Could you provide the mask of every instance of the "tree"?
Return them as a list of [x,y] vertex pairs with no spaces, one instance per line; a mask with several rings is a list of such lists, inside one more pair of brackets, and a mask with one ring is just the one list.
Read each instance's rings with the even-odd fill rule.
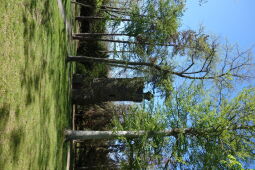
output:
[[[177,66],[173,65],[173,60],[170,58],[166,58],[159,56],[155,59],[161,58],[161,62],[151,61],[136,61],[122,60],[99,58],[95,58],[84,56],[69,56],[66,61],[89,62],[95,62],[104,63],[115,66],[120,67],[136,70],[146,75],[147,72],[152,77],[156,75],[158,78],[162,78],[166,77],[170,75],[175,75],[183,78],[204,80],[207,79],[221,79],[226,81],[232,77],[243,78],[248,78],[250,75],[244,72],[246,67],[250,65],[250,61],[251,57],[250,54],[250,50],[240,52],[238,48],[236,49],[237,53],[233,54],[234,49],[230,47],[226,47],[224,58],[219,59],[216,55],[216,47],[210,50],[210,53],[205,56],[201,56],[196,53],[205,54],[201,51],[195,51],[189,53],[193,53],[188,60],[191,59],[190,64],[185,63],[186,67]],[[180,46],[175,48],[181,48]],[[215,60],[218,59],[218,62]]]
[[65,134],[68,140],[86,140],[105,139],[114,139],[122,137],[127,138],[137,138],[141,137],[145,135],[148,135],[148,137],[151,137],[159,135],[166,136],[174,136],[180,133],[183,133],[187,135],[191,135],[191,134],[195,133],[195,129],[187,128],[185,129],[175,129],[160,131],[155,132],[153,131],[147,132],[149,131],[115,131],[117,132],[111,131],[77,131],[67,130],[66,129]]
[[[131,70],[137,75],[145,77],[148,83],[152,83],[155,88],[161,88],[165,82],[172,82],[174,76],[190,79],[201,80],[212,79],[218,84],[222,84],[229,85],[232,78],[246,78],[250,76],[244,71],[250,63],[250,49],[246,51],[241,51],[236,47],[229,45],[219,45],[217,39],[205,34],[202,28],[197,31],[190,30],[182,31],[178,31],[179,19],[182,14],[184,6],[184,2],[180,0],[162,0],[158,1],[154,0],[143,0],[138,3],[125,3],[131,8],[124,8],[120,6],[121,10],[126,10],[125,17],[119,18],[113,18],[113,30],[111,33],[80,33],[74,34],[74,39],[85,40],[95,40],[119,43],[123,45],[113,45],[113,50],[106,51],[103,53],[110,53],[112,58],[117,58],[118,60],[109,59],[93,58],[89,56],[84,56],[68,57],[67,61],[90,62],[102,62],[114,67],[118,67],[123,68],[122,71],[127,69]],[[114,27],[120,23],[121,19],[128,21],[123,24],[122,28],[117,27],[119,31],[115,32]],[[103,18],[102,16],[87,17],[91,19],[96,17]],[[121,36],[126,38],[120,39],[114,39]],[[101,38],[101,36],[105,36],[113,38]],[[113,9],[109,7],[102,7],[104,8]],[[140,14],[146,14],[143,16]]]
[[[125,3],[128,4],[128,8],[118,8],[118,16],[113,16],[112,14],[106,13],[105,16],[79,16],[75,18],[78,20],[107,20],[112,22],[112,33],[107,34],[103,33],[81,33],[73,34],[73,38],[79,40],[94,40],[111,42],[116,43],[121,43],[125,44],[121,46],[122,51],[131,51],[135,52],[142,47],[151,51],[153,51],[155,45],[168,45],[172,46],[168,39],[174,34],[175,34],[179,24],[178,19],[181,15],[183,9],[183,5],[182,1],[166,0],[154,1],[156,0],[142,0],[136,2],[132,1]],[[112,11],[114,9],[116,13],[116,8],[111,8],[103,6],[104,9],[99,10]],[[114,39],[118,36],[127,36],[126,38],[120,39]],[[113,38],[99,38],[99,36],[106,36]],[[86,7],[92,7],[87,5],[86,5]],[[117,28],[117,31],[114,29]]]
[[81,105],[95,103],[99,103],[109,101],[129,101],[140,102],[144,99],[150,100],[152,98],[152,94],[149,92],[145,93],[143,92],[144,86],[144,79],[142,78],[98,78],[90,79],[83,75],[82,75],[77,74],[73,76],[73,78],[72,99],[73,103]]
[[[217,84],[225,84],[229,85],[232,78],[246,78],[250,76],[244,71],[250,63],[250,50],[245,51],[241,51],[236,47],[229,45],[219,45],[218,40],[204,33],[202,28],[197,31],[191,30],[180,31],[178,28],[180,23],[179,19],[181,16],[185,5],[184,1],[178,0],[142,0],[136,3],[127,1],[126,4],[128,8],[120,5],[119,9],[105,6],[101,10],[117,10],[122,12],[114,18],[111,16],[107,18],[113,21],[111,33],[78,33],[73,35],[73,39],[84,40],[91,40],[111,42],[114,43],[112,50],[103,52],[108,53],[113,58],[119,60],[97,58],[93,58],[89,56],[69,56],[67,61],[90,62],[102,62],[114,67],[120,67],[124,71],[128,69],[133,71],[137,75],[145,77],[148,83],[152,83],[154,87],[160,89],[166,81],[171,83],[175,75],[176,76],[188,79],[202,80],[211,79],[215,80]],[[85,19],[103,19],[103,16],[89,16]],[[116,37],[122,37],[122,39],[116,39]],[[120,26],[121,21],[125,22]],[[122,45],[115,45],[117,43]]]
[[[108,50],[111,56],[120,60],[106,60],[76,57],[68,58],[69,61],[78,61],[103,62],[115,67],[122,67],[124,70],[131,69],[140,76],[144,76],[148,82],[152,82],[155,86],[160,86],[166,80],[172,80],[174,74],[183,78],[204,80],[205,79],[211,79],[228,84],[233,77],[240,78],[247,78],[249,75],[243,72],[250,63],[250,50],[244,51],[240,51],[237,46],[233,48],[231,45],[219,45],[217,39],[205,34],[201,28],[199,31],[189,30],[182,31],[178,29],[185,4],[183,0],[140,0],[138,1],[123,1],[124,5],[120,3],[114,7],[110,6],[103,6],[98,10],[106,10],[110,11],[117,10],[120,14],[115,13],[116,17],[110,16],[106,12],[105,16],[86,16],[87,19],[111,19],[113,24],[109,26],[113,30],[109,33],[80,33],[74,34],[74,39],[85,40],[94,40],[112,42],[112,50]],[[121,40],[114,37],[123,37]],[[100,36],[109,37],[104,39]],[[177,64],[178,60],[183,62]],[[220,51],[225,50],[225,54]],[[125,22],[120,25],[123,20]],[[115,45],[120,43],[123,45]],[[87,5],[88,8],[92,7]]]
[[[163,168],[191,168],[195,169],[204,168],[214,168],[219,169],[232,167],[239,167],[239,161],[245,161],[254,157],[254,103],[254,89],[245,90],[234,99],[230,101],[223,98],[216,101],[201,90],[196,87],[174,91],[172,84],[175,76],[186,79],[203,81],[209,79],[226,86],[231,85],[232,80],[246,78],[250,76],[246,71],[247,66],[251,65],[250,59],[251,57],[250,50],[240,51],[238,46],[220,45],[216,39],[203,33],[202,29],[197,31],[190,30],[182,31],[178,30],[178,18],[181,13],[182,9],[176,12],[163,3],[174,3],[179,1],[158,1],[150,0],[141,7],[136,6],[122,18],[125,23],[122,31],[107,34],[103,33],[81,33],[75,35],[77,39],[96,40],[124,44],[113,49],[112,59],[94,58],[87,56],[68,56],[67,61],[106,63],[111,66],[123,68],[123,70],[131,70],[143,77],[149,82],[165,91],[166,97],[162,106],[155,106],[151,109],[134,108],[114,121],[117,128],[110,131],[99,132],[87,131],[65,131],[67,139],[117,139],[127,147],[123,157],[125,166],[129,169],[145,168],[152,165]],[[108,16],[116,25],[122,21],[120,17]],[[114,38],[119,36],[128,37],[121,40]],[[139,16],[142,10],[145,16]],[[98,36],[104,36],[109,38],[102,38]],[[175,22],[165,22],[171,20]]]
[[187,167],[196,169],[203,168],[223,168],[228,166],[230,159],[238,161],[245,161],[254,158],[255,114],[254,116],[255,106],[255,89],[249,89],[245,90],[236,97],[230,101],[224,100],[221,105],[207,97],[201,97],[201,93],[206,96],[204,92],[198,88],[191,88],[189,87],[176,92],[171,100],[166,101],[165,106],[153,111],[136,109],[130,110],[131,113],[126,114],[120,119],[115,120],[116,129],[112,131],[94,132],[83,131],[85,132],[66,131],[67,139],[120,139],[120,142],[126,143],[126,157],[124,162],[128,162],[127,166],[136,167],[144,167],[153,165],[164,168],[183,168]]

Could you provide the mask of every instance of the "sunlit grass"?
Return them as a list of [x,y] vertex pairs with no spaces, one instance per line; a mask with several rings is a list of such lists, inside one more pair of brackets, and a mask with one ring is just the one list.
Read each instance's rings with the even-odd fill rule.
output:
[[[64,128],[69,127],[70,108],[69,95],[69,79],[71,66],[65,63],[65,58],[67,55],[67,38],[63,20],[60,15],[56,0],[22,0],[18,1],[12,0],[2,0],[0,7],[0,48],[0,118],[0,129],[1,133],[0,138],[0,169],[64,169],[66,165],[66,145],[62,133]],[[71,2],[65,1],[64,5],[69,8]]]

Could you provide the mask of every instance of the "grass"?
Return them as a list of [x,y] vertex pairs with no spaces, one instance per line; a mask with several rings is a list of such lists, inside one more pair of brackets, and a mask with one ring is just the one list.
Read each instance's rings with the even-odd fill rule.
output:
[[[63,20],[58,10],[57,0],[2,0],[0,7],[0,48],[0,132],[0,169],[64,169],[66,166],[66,151],[67,145],[64,141],[63,130],[70,126],[69,78],[72,67],[64,61],[68,51],[74,51],[73,47],[69,46]],[[70,17],[70,2],[66,0],[63,3]]]

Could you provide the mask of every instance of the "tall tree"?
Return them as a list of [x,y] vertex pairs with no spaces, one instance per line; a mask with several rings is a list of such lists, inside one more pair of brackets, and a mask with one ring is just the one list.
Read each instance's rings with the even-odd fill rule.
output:
[[[99,132],[91,131],[66,131],[66,139],[117,139],[128,147],[123,157],[125,166],[130,169],[135,168],[144,168],[150,166],[155,166],[165,168],[190,168],[197,169],[201,168],[216,169],[241,167],[238,161],[245,161],[254,157],[254,108],[255,103],[254,94],[254,89],[245,90],[235,98],[229,101],[223,98],[218,102],[208,96],[197,87],[182,89],[174,92],[172,85],[173,77],[179,77],[194,80],[206,80],[211,79],[218,83],[229,85],[233,78],[247,78],[246,68],[250,65],[250,50],[240,51],[237,46],[226,45],[219,45],[217,40],[203,33],[202,29],[197,31],[189,30],[178,32],[179,20],[183,7],[181,1],[169,0],[148,0],[132,7],[130,12],[125,13],[126,17],[120,18],[118,14],[107,16],[116,25],[125,20],[122,30],[118,32],[112,32],[107,35],[103,33],[95,34],[77,34],[77,39],[92,39],[124,44],[111,51],[120,51],[120,55],[114,52],[113,59],[94,58],[87,56],[69,56],[67,60],[83,62],[100,62],[116,67],[133,70],[138,74],[145,77],[156,86],[164,90],[168,95],[163,106],[158,106],[148,110],[134,108],[115,121],[116,130]],[[113,38],[119,36],[128,37],[121,40]],[[101,15],[93,19],[102,19]],[[109,38],[97,38],[100,36],[106,36]]]
[[141,102],[145,99],[149,100],[153,97],[151,93],[149,92],[145,93],[143,92],[144,86],[144,79],[142,78],[102,78],[88,79],[86,76],[77,74],[73,76],[72,101],[73,103],[81,105],[93,103],[99,103],[109,101],[128,101]]
[[165,106],[158,107],[149,111],[142,110],[135,108],[128,113],[123,115],[120,119],[115,119],[116,128],[111,132],[84,132],[66,131],[67,138],[72,139],[101,139],[103,138],[112,139],[116,138],[125,143],[126,149],[125,156],[123,156],[124,161],[129,168],[143,168],[150,166],[165,168],[192,168],[196,169],[203,168],[212,168],[221,169],[230,166],[229,160],[236,162],[235,166],[239,166],[238,161],[246,161],[254,158],[255,117],[254,113],[255,109],[255,89],[249,89],[245,90],[232,100],[226,100],[220,105],[198,88],[191,88],[189,87],[173,93],[172,99],[165,102]]
[[[191,40],[184,43],[184,44],[188,43],[192,44],[193,43],[197,45],[200,42],[199,48],[186,49],[181,46],[176,47],[178,52],[177,59],[168,55],[167,56],[163,54],[152,58],[148,58],[133,60],[128,57],[122,56],[123,60],[100,58],[94,58],[87,56],[70,56],[66,59],[69,61],[86,62],[96,62],[105,63],[109,65],[117,67],[121,67],[125,69],[129,69],[134,70],[138,72],[138,74],[142,75],[146,78],[148,82],[152,82],[157,85],[159,85],[165,81],[170,80],[175,76],[188,79],[201,80],[211,79],[228,83],[234,78],[248,78],[252,76],[247,72],[247,68],[252,65],[251,62],[251,56],[250,49],[246,51],[240,51],[237,46],[236,48],[228,45],[224,47],[217,47],[216,41],[212,43],[210,48],[206,45],[203,44],[199,38],[198,42]],[[181,57],[184,53],[186,56]]]
[[[179,0],[178,1],[172,0],[140,0],[136,2],[132,1],[124,3],[129,7],[120,9],[130,10],[124,12],[119,15],[111,15],[105,14],[105,16],[80,16],[75,18],[82,21],[83,19],[90,20],[100,20],[104,19],[109,21],[111,23],[112,33],[106,35],[106,34],[101,33],[101,35],[107,36],[112,38],[98,38],[98,34],[73,34],[74,39],[83,40],[90,40],[94,38],[94,40],[105,41],[116,43],[125,43],[119,46],[122,50],[128,51],[132,50],[134,54],[137,53],[137,50],[142,51],[153,51],[155,45],[166,45],[170,44],[169,37],[176,33],[179,25],[179,17],[181,16],[183,9],[183,2]],[[129,36],[124,38],[124,37],[117,39],[114,37],[122,35]]]
[[[107,18],[113,20],[112,29],[112,33],[79,33],[74,35],[74,39],[87,40],[95,40],[113,42],[112,48],[109,52],[111,57],[119,60],[86,57],[84,56],[68,57],[68,61],[91,62],[102,62],[114,67],[120,67],[122,71],[131,70],[137,75],[145,77],[148,83],[152,83],[154,87],[163,87],[162,91],[166,90],[164,84],[171,82],[175,76],[190,79],[200,80],[213,79],[218,84],[229,85],[232,78],[246,78],[250,76],[245,71],[250,62],[250,50],[245,51],[241,51],[236,47],[229,45],[220,45],[217,39],[204,33],[202,28],[197,31],[191,30],[179,31],[180,20],[185,4],[183,0],[140,0],[138,1],[124,1],[128,8],[120,5],[121,10],[127,11],[125,15],[118,16],[114,18],[111,16]],[[93,16],[86,19],[102,19],[102,16]],[[113,9],[108,7],[102,7],[104,8]],[[123,37],[121,39],[115,37]],[[120,23],[125,20],[121,25]]]

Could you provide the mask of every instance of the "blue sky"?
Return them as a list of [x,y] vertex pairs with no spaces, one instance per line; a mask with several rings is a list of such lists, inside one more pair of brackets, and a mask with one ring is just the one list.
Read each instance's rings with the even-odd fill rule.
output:
[[[198,29],[200,25],[204,25],[206,33],[213,34],[220,36],[223,40],[228,39],[230,43],[235,43],[239,44],[242,50],[252,47],[255,43],[255,0],[208,0],[208,2],[200,6],[198,2],[200,0],[187,0],[186,10],[182,19],[182,28]],[[247,168],[255,168],[255,163],[251,163]],[[254,80],[252,80],[252,85],[255,85]],[[255,49],[253,49],[253,54],[255,54]]]
[[[236,43],[240,45],[241,49],[245,50],[246,49],[252,47],[255,43],[255,0],[210,0],[206,3],[199,7],[199,0],[187,0],[186,10],[182,18],[182,28],[194,29],[198,29],[201,24],[205,27],[205,32],[209,34],[213,34],[221,37],[223,40],[228,39],[230,43]],[[255,164],[250,164],[248,168],[255,168]],[[159,97],[155,99],[159,104],[161,100]],[[255,50],[253,50],[253,51],[255,55]],[[255,83],[251,84],[255,85]],[[144,90],[147,91],[147,89]]]
[[[238,43],[241,48],[245,49],[249,48],[253,45],[255,45],[255,0],[210,0],[206,3],[201,6],[199,6],[198,0],[187,0],[186,10],[182,19],[182,26],[185,28],[189,28],[193,29],[198,28],[201,24],[205,27],[205,31],[210,34],[220,35],[219,36],[224,39],[226,38],[232,43]],[[255,52],[255,50],[252,51]]]
[[[246,50],[252,47],[254,47],[252,51],[253,53],[253,65],[255,62],[255,6],[255,0],[209,0],[205,3],[200,6],[199,4],[199,0],[186,0],[186,8],[184,14],[181,18],[182,22],[181,27],[183,29],[192,29],[197,30],[201,25],[205,28],[204,32],[208,34],[218,36],[223,43],[227,41],[232,44],[238,44],[241,50]],[[248,81],[238,82],[236,87],[237,93],[241,91],[242,88],[250,86],[255,86],[255,79],[251,79]],[[255,69],[252,70],[255,71]]]
[[[191,29],[198,30],[201,25],[205,28],[204,32],[207,34],[217,36],[221,40],[223,44],[227,41],[232,44],[238,44],[241,50],[246,50],[252,47],[255,47],[255,0],[209,0],[205,3],[200,6],[199,4],[199,0],[186,0],[186,5],[184,14],[181,18],[181,29]],[[237,94],[244,87],[251,86],[255,86],[255,79],[250,79],[252,80],[235,83],[239,85],[234,87],[239,90],[236,91]],[[255,62],[255,58],[253,54],[253,64]],[[254,55],[255,53],[255,48],[252,49]],[[235,94],[232,95],[235,96]]]

